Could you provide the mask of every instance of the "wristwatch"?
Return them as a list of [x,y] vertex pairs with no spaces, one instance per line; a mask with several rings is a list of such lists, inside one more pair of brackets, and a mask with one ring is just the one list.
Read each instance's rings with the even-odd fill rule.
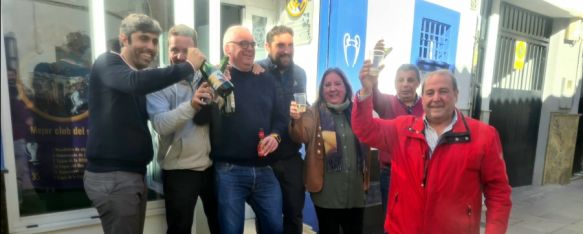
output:
[[274,137],[274,139],[279,143],[277,144],[281,143],[281,138],[279,134],[275,133],[271,133],[270,136]]

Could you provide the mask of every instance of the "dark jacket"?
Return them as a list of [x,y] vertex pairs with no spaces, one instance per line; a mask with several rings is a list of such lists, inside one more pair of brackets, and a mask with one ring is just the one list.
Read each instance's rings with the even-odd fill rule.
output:
[[233,68],[230,70],[231,80],[234,86],[235,100],[235,113],[230,115],[221,114],[221,126],[219,134],[220,142],[215,141],[212,145],[211,155],[215,161],[231,163],[246,166],[263,166],[268,165],[271,159],[271,154],[264,158],[259,158],[257,148],[259,141],[258,133],[261,128],[264,130],[266,136],[272,133],[276,133],[281,135],[286,131],[287,127],[286,117],[287,113],[282,107],[280,98],[277,94],[273,79],[269,73],[263,73],[259,75],[255,75],[251,72],[242,72]]
[[[306,93],[306,73],[302,68],[294,64],[288,69],[281,73],[276,64],[273,63],[270,58],[267,58],[257,62],[271,74],[275,81],[276,89],[278,94],[283,101],[283,107],[286,113],[285,118],[286,123],[290,122],[289,110],[290,104],[294,99],[293,93]],[[299,149],[301,148],[301,144],[296,143],[291,140],[288,132],[281,133],[282,141],[272,156],[274,160],[283,159],[295,156],[299,156]]]
[[87,148],[87,170],[94,172],[124,171],[140,173],[145,173],[147,164],[153,159],[152,139],[147,125],[148,115],[146,109],[146,94],[156,91],[179,81],[193,72],[192,66],[188,63],[173,65],[166,68],[154,69],[136,70],[125,63],[119,54],[108,52],[99,56],[93,65],[89,81],[89,132]]

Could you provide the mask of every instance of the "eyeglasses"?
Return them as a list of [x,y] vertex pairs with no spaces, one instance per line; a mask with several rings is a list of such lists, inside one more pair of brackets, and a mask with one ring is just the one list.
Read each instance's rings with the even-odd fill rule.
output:
[[255,48],[256,44],[256,42],[254,41],[248,41],[244,40],[242,41],[237,42],[235,41],[230,41],[227,43],[232,43],[236,44],[242,48],[242,49],[246,49],[250,47],[248,46],[251,46],[251,48]]

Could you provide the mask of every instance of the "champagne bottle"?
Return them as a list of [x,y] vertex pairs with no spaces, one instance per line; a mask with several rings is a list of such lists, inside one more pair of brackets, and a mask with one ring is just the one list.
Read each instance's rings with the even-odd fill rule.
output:
[[[203,80],[207,80],[215,91],[216,91],[219,96],[225,97],[233,91],[234,85],[229,81],[224,78],[223,72],[207,62],[205,60],[202,64],[200,69],[203,76]],[[221,61],[220,68],[224,71],[225,68],[228,61],[228,56],[225,56]]]
[[[212,118],[216,119],[219,115],[219,108],[216,104],[212,104],[210,101],[202,100],[207,104],[202,106],[199,112],[193,117],[193,122],[198,125],[202,125],[210,123]],[[229,114],[234,112],[234,100],[230,104],[228,101],[231,96],[234,99],[234,94],[231,88],[230,94],[223,96],[226,102],[231,108],[225,109],[226,107],[221,108],[222,112]],[[223,73],[227,67],[229,58],[228,56],[224,56],[219,66],[220,75],[224,78]],[[201,67],[201,72],[203,75],[203,81],[209,80],[208,75],[206,75],[210,73],[205,73],[204,68],[209,64],[205,61]],[[211,131],[215,132],[218,131],[220,123],[215,120],[211,127]],[[206,69],[207,71],[216,70],[212,65],[210,68]],[[227,81],[227,82],[233,87],[231,82]],[[218,132],[213,134],[218,135]],[[213,89],[215,88],[213,85]]]
[[224,56],[221,60],[220,64],[219,65],[219,69],[223,74],[226,69],[228,64],[229,58],[229,56]]
[[[231,92],[231,93],[225,96],[224,98],[225,103],[222,109],[222,113],[226,115],[230,115],[234,113],[235,111],[235,96],[234,92]],[[219,67],[220,71],[224,73],[227,67],[229,58],[228,56],[224,56],[221,62]]]

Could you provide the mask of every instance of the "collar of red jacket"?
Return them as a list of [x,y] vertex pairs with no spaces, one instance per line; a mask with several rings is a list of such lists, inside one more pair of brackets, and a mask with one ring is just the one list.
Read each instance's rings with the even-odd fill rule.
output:
[[[456,108],[455,110],[458,120],[454,125],[451,131],[449,131],[443,134],[439,143],[460,143],[467,142],[471,141],[470,130],[468,126],[464,115]],[[414,119],[413,123],[408,127],[409,137],[417,138],[425,140],[424,132],[425,128],[425,123],[422,117]]]

